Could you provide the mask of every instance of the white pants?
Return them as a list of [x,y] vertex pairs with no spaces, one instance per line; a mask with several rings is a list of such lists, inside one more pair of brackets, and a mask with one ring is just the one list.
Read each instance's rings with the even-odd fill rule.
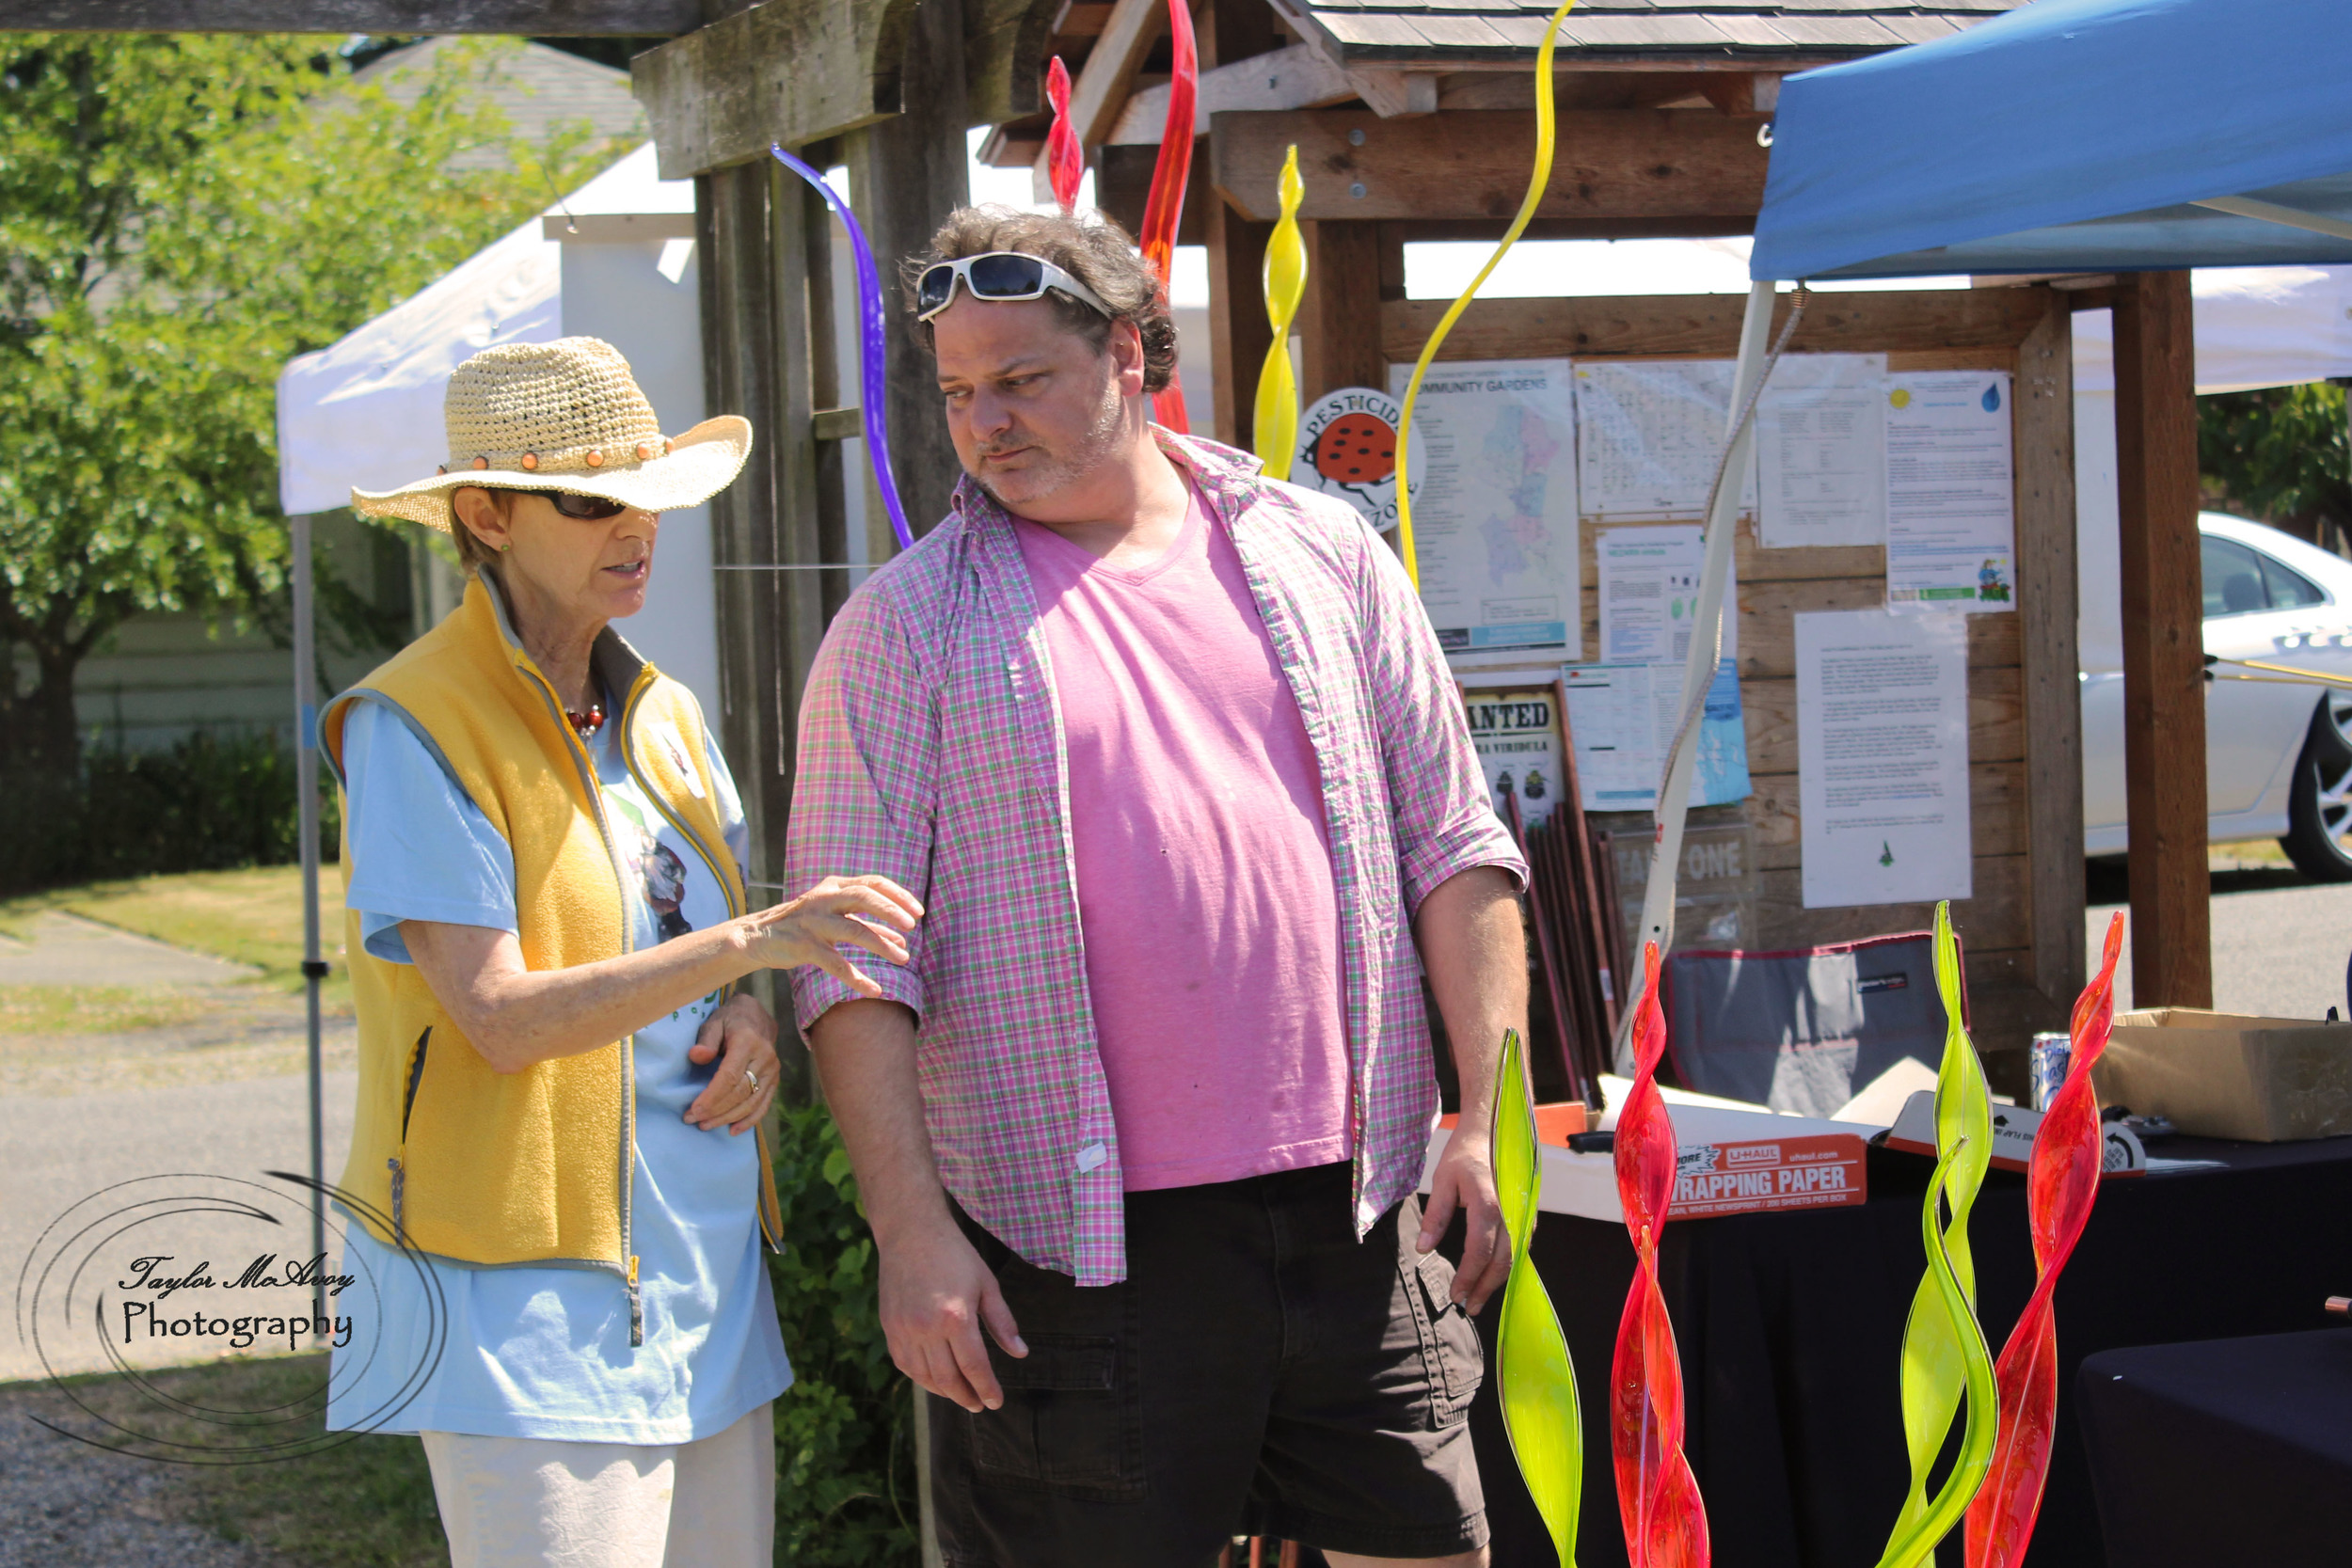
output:
[[427,1431],[421,1433],[454,1568],[769,1568],[773,1555],[775,1473],[771,1401],[750,1412],[724,1432],[689,1443],[662,1446],[486,1436]]

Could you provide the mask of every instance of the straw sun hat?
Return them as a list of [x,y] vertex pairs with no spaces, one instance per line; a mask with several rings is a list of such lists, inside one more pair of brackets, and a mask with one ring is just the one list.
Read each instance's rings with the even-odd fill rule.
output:
[[733,482],[748,457],[752,436],[748,421],[737,416],[713,417],[677,436],[666,437],[619,351],[595,337],[570,337],[548,343],[509,343],[484,350],[464,361],[452,372],[444,403],[450,458],[435,476],[378,494],[354,489],[352,505],[362,514],[406,518],[447,531],[453,527],[450,495],[462,486],[557,490],[600,497],[653,512],[698,505]]

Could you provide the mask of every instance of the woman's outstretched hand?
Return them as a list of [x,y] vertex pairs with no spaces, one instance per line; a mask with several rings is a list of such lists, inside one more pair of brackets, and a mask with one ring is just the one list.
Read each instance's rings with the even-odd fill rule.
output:
[[866,998],[882,999],[882,989],[839,950],[846,944],[861,947],[895,963],[907,963],[910,954],[903,933],[911,932],[924,912],[919,900],[893,880],[879,876],[828,877],[793,900],[746,917],[750,951],[766,968],[814,966],[835,977]]

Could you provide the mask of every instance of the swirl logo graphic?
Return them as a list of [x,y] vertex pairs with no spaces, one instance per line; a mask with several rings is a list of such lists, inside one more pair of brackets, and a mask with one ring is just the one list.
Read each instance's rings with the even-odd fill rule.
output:
[[[231,1465],[280,1462],[326,1451],[389,1423],[427,1386],[446,1344],[447,1309],[433,1271],[385,1214],[357,1196],[289,1172],[268,1171],[269,1183],[201,1172],[149,1177],[107,1186],[72,1205],[46,1225],[19,1275],[13,1302],[15,1329],[50,1381],[87,1418],[70,1425],[28,1418],[91,1447],[172,1464]],[[163,1368],[224,1356],[281,1354],[332,1346],[332,1370],[294,1395],[249,1409],[199,1403],[175,1394],[152,1374]],[[384,1284],[363,1265],[337,1274],[328,1259],[343,1253],[340,1215],[328,1209],[329,1252],[308,1256],[314,1191],[397,1239],[394,1267],[415,1270],[428,1322],[388,1322]],[[368,1408],[337,1410],[343,1430],[321,1432],[318,1419],[336,1392],[363,1385],[390,1389]],[[101,1401],[74,1374],[95,1362],[119,1375],[116,1397]],[[378,1357],[404,1358],[397,1379],[369,1378]]]

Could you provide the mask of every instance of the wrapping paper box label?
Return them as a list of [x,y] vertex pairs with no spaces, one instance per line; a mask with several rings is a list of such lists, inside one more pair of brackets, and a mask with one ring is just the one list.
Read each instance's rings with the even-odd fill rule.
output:
[[1851,1206],[1867,1202],[1866,1145],[1858,1134],[1832,1133],[1785,1137],[1763,1141],[1690,1145],[1679,1148],[1677,1187],[1668,1220],[1756,1212]]

